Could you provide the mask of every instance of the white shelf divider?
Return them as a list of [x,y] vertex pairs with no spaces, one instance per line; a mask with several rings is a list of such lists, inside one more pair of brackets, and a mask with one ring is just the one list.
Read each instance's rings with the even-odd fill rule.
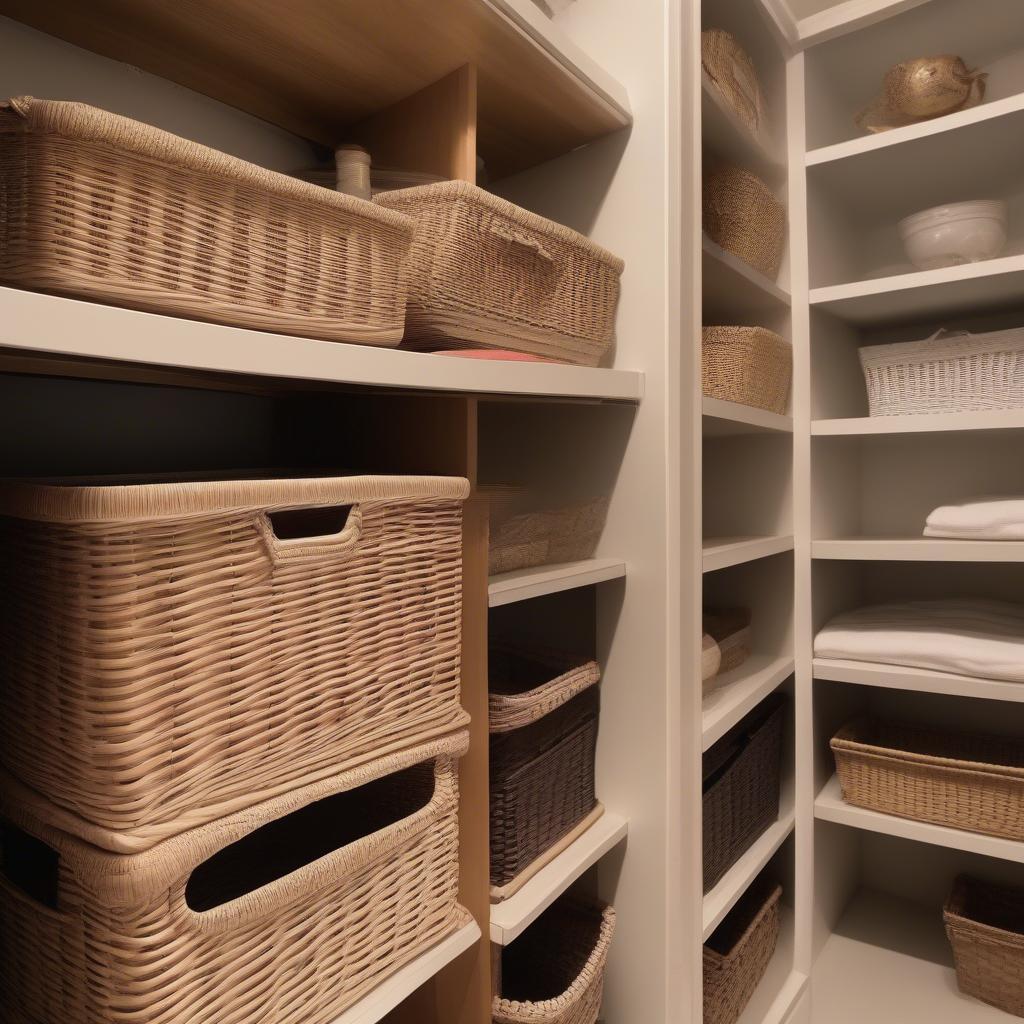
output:
[[1024,702],[1024,684],[1000,680],[994,680],[899,666],[837,659],[813,659],[814,678],[875,687],[1018,702]]
[[627,564],[620,559],[596,558],[573,562],[522,569],[491,576],[488,585],[488,604],[491,608],[625,577]]
[[951,540],[947,539],[917,537],[913,538],[864,538],[816,540],[812,542],[812,557],[817,559],[836,560],[982,562],[1014,563],[1024,561],[1024,541]]
[[704,698],[702,709],[702,747],[705,751],[780,685],[794,670],[794,660],[791,655],[775,656],[755,652],[740,666],[722,676],[716,688]]
[[703,433],[707,437],[762,433],[791,433],[793,429],[793,421],[791,417],[724,400],[703,396],[702,401]]
[[1017,410],[954,413],[824,419],[812,421],[812,434],[816,436],[868,436],[939,432],[1024,430],[1024,412]]
[[710,538],[703,541],[703,572],[715,571],[792,550],[794,543],[792,535]]
[[490,936],[492,942],[502,946],[510,944],[560,895],[590,867],[626,838],[629,824],[625,818],[606,812],[569,846],[533,876],[514,896],[491,907]]
[[728,106],[709,76],[702,69],[702,82],[701,129],[704,143],[718,155],[740,166],[748,167],[769,180],[777,179],[782,171],[783,161],[766,140],[755,137],[748,128]]
[[722,321],[737,322],[736,317],[749,318],[774,315],[789,309],[791,298],[785,289],[712,241],[706,234],[702,234],[702,281],[704,322]]

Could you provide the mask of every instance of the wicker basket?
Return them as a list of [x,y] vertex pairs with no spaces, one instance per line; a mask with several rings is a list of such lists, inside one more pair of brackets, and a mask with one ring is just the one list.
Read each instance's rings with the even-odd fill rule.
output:
[[1024,841],[1024,740],[949,733],[914,726],[865,718],[847,724],[831,740],[844,800],[852,804],[888,814],[1017,841]]
[[418,226],[410,258],[411,272],[405,343],[417,349],[484,348],[510,349],[581,365],[596,366],[612,344],[623,262],[585,237],[465,182],[455,181],[379,194],[373,202],[413,217]]
[[339,341],[395,346],[402,337],[408,254],[414,227],[409,219],[364,202],[308,185],[132,120],[84,105],[22,98],[0,105],[0,280],[5,284],[219,323]]
[[6,685],[0,689],[0,760],[11,772],[58,806],[52,824],[106,849],[129,853],[355,764],[449,732],[467,721],[460,705],[461,514],[468,483],[458,478],[350,477],[338,478],[57,487],[8,484],[0,492],[0,640],[5,653]]
[[923,341],[861,347],[860,357],[865,379],[871,416],[932,414],[1024,408],[1024,328],[979,334],[948,334],[942,331]]
[[758,881],[747,891],[703,947],[703,1024],[735,1024],[754,993],[766,970],[776,948],[780,926],[779,904],[782,892],[781,886]]
[[500,994],[493,1000],[492,1017],[494,1024],[596,1024],[601,1007],[605,968],[615,922],[615,911],[610,907],[594,907],[563,897],[546,910],[516,942],[502,948]]
[[703,756],[702,769],[703,892],[708,892],[766,829],[778,819],[779,810],[785,699],[781,694],[774,694],[720,739]]
[[713,171],[703,183],[703,227],[713,241],[773,281],[777,278],[782,259],[786,229],[786,215],[783,207],[763,182],[751,173],[734,167],[724,166]]
[[708,609],[703,612],[702,623],[703,631],[712,637],[720,649],[721,657],[719,672],[723,674],[737,668],[745,662],[751,654],[752,632],[751,622],[752,616],[749,609]]
[[703,692],[706,694],[714,690],[715,680],[720,670],[722,657],[722,653],[713,637],[703,632],[701,651],[701,677],[703,685]]
[[731,34],[719,29],[706,29],[701,34],[702,67],[728,106],[756,138],[760,136],[764,119],[764,100],[756,70],[750,57]]
[[519,654],[495,647],[490,655],[490,841],[492,900],[499,901],[514,893],[535,869],[538,861],[591,815],[597,807],[594,772],[599,712],[599,667],[593,661],[550,654]]
[[457,758],[467,749],[468,736],[463,732],[302,788],[177,837],[144,854],[127,856],[101,851],[46,824],[33,795],[7,780],[0,809],[6,819],[4,863],[0,886],[0,1016],[5,1021],[174,1024],[327,1024],[389,975],[469,921],[458,902]]
[[967,876],[960,876],[956,880],[944,910],[945,929],[953,950],[958,984],[961,991],[1019,1017],[1024,1017],[1024,890],[989,883]]
[[781,414],[786,410],[792,374],[792,347],[773,331],[758,327],[734,326],[710,326],[702,329],[702,386],[704,395]]

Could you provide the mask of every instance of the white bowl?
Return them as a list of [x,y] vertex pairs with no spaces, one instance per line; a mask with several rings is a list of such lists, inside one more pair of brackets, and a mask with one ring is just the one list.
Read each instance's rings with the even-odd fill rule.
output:
[[1007,203],[996,200],[982,200],[935,207],[907,217],[900,221],[898,227],[908,257],[917,269],[926,270],[992,259],[1000,254],[1006,245],[1007,235]]

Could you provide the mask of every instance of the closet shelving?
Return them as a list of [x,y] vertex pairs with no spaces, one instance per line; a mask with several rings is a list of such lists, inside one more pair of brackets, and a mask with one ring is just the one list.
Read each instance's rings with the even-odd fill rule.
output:
[[812,664],[815,678],[875,687],[885,687],[903,690],[1014,702],[1024,702],[1024,689],[1015,683],[942,672],[930,672],[926,670],[836,659],[815,658]]
[[793,550],[794,543],[792,535],[755,536],[732,536],[706,539],[703,546],[703,571],[706,573],[728,568]]
[[621,559],[607,558],[594,558],[569,563],[542,566],[499,574],[488,578],[488,606],[493,608],[516,602],[623,578],[626,576],[626,565]]
[[768,432],[793,433],[792,417],[703,395],[702,402],[703,429],[705,436],[722,436]]

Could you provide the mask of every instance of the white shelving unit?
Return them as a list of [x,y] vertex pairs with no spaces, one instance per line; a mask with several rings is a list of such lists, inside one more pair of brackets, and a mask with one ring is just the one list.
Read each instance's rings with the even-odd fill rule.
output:
[[703,698],[702,725],[702,746],[705,751],[780,685],[794,670],[794,659],[789,656],[776,656],[754,653],[743,664],[718,678],[715,689]]
[[742,564],[792,550],[794,545],[793,536],[782,536],[766,536],[709,538],[703,542],[703,572],[711,572]]
[[813,558],[840,560],[972,562],[1024,562],[1024,542],[967,541],[916,537],[912,538],[863,538],[816,540],[812,544]]
[[703,395],[702,400],[703,432],[705,437],[729,436],[739,434],[768,433],[792,433],[793,428],[792,417]]
[[816,659],[813,663],[814,678],[868,686],[1014,702],[1024,702],[1024,687],[1016,683],[889,665],[833,659]]
[[623,561],[611,558],[595,558],[574,562],[541,566],[504,573],[490,577],[488,584],[488,604],[491,608],[622,578],[626,577],[626,565]]

